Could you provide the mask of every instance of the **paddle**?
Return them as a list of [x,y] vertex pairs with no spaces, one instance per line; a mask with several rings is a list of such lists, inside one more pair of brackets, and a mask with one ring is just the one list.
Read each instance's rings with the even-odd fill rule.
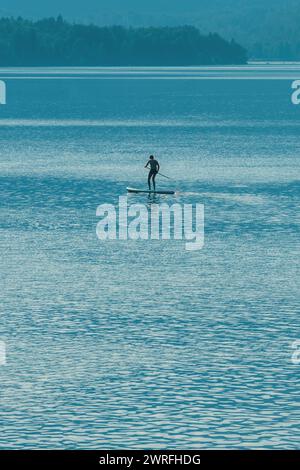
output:
[[163,174],[159,172],[158,173],[159,175],[164,177],[168,179],[174,179],[170,177]]
[[[174,179],[170,177],[163,174],[159,172],[156,174],[158,174],[163,177],[169,179]],[[148,168],[144,168],[148,171],[150,170]]]

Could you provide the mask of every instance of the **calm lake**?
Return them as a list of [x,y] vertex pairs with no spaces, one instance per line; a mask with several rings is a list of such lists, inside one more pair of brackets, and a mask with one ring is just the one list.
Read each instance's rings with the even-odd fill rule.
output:
[[[300,270],[299,266],[300,198],[300,106],[291,104],[292,81],[300,77],[300,64],[255,64],[245,67],[146,69],[0,69],[0,78],[7,83],[7,104],[0,107],[0,249],[1,253],[0,340],[6,344],[6,365],[0,365],[1,422],[0,449],[113,449],[300,448],[299,364],[292,360],[294,340],[300,340]],[[100,241],[96,235],[96,208],[103,203],[117,204],[119,196],[126,196],[126,186],[146,187],[147,174],[143,168],[151,152],[160,160],[161,172],[174,178],[170,181],[157,176],[158,188],[178,190],[175,196],[161,197],[161,202],[202,203],[205,207],[205,244],[203,250],[187,252],[181,240]],[[130,201],[146,203],[146,195],[132,195]]]

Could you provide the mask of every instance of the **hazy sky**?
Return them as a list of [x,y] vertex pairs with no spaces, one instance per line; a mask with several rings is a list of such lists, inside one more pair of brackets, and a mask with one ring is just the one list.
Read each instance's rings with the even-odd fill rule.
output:
[[[284,0],[182,0],[84,0],[25,0],[1,0],[0,7],[0,13],[4,14],[21,15],[27,17],[33,16],[38,17],[61,14],[69,18],[83,19],[89,17],[94,14],[98,17],[101,13],[110,14],[117,16],[130,12],[134,12],[138,15],[147,15],[163,13],[172,16],[181,16],[185,17],[196,12],[207,11],[212,9],[216,11],[219,9],[223,11],[230,10],[236,10],[258,6],[263,4],[274,6],[279,3],[283,4]],[[290,0],[285,0],[286,4]]]
[[[149,0],[87,0],[83,1],[69,0],[50,0],[46,1],[34,0],[1,0],[0,10],[15,14],[18,12],[23,15],[39,15],[43,16],[48,15],[56,15],[59,13],[69,16],[83,16],[103,10],[116,14],[130,11],[134,11],[140,14],[163,11],[170,13],[175,12],[183,12],[189,9],[198,10],[200,5],[204,6],[209,5],[212,1],[202,0]],[[220,2],[220,0],[212,0],[215,2]]]

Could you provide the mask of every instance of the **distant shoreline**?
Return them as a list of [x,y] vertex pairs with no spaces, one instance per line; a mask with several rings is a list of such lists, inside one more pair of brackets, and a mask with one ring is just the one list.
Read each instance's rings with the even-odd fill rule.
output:
[[0,31],[1,47],[0,66],[94,66],[194,66],[241,65],[247,63],[247,51],[240,45],[233,40],[228,41],[215,32],[204,35],[196,28],[192,26],[135,28],[119,26],[100,27],[92,24],[88,25],[69,23],[60,16],[56,18],[48,18],[37,21],[32,21],[19,18],[0,18]]
[[300,61],[279,60],[270,60],[264,59],[258,60],[254,59],[250,59],[247,63],[249,65],[292,65],[300,65]]

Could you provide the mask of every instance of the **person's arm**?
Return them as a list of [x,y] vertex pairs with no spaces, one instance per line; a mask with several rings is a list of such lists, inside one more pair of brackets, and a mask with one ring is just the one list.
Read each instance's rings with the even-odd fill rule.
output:
[[158,162],[157,163],[157,172],[159,172],[160,168],[160,166]]
[[145,166],[145,168],[147,168],[150,162],[149,163],[149,159],[147,163]]

